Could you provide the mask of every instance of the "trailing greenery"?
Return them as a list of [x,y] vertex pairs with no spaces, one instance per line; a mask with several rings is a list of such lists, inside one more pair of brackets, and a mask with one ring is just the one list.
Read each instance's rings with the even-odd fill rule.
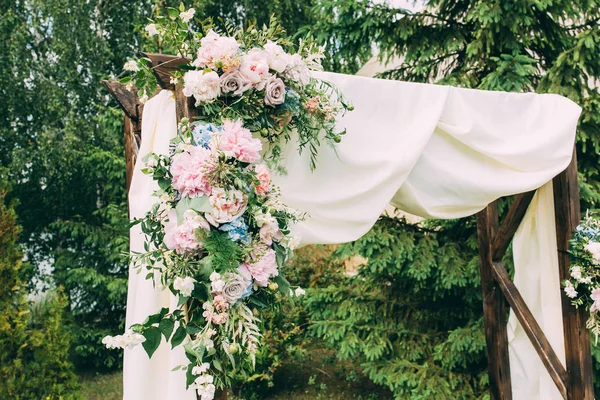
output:
[[1,183],[0,188],[0,347],[0,398],[20,400],[38,399],[79,398],[77,383],[69,357],[69,352],[72,341],[64,326],[64,311],[67,304],[62,291],[52,294],[34,304],[30,310],[26,296],[26,288],[22,281],[22,276],[25,268],[22,262],[22,256],[17,241],[20,229],[16,224],[16,216],[13,208],[5,203],[6,187]]

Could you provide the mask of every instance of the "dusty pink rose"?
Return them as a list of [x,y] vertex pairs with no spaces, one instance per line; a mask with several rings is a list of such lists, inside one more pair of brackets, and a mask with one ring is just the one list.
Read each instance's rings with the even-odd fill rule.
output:
[[265,222],[261,225],[259,234],[262,242],[269,246],[272,244],[273,240],[278,241],[282,240],[283,235],[279,228],[279,225],[275,217],[270,216]]
[[219,149],[229,156],[234,157],[243,162],[251,163],[257,161],[260,157],[260,152],[262,149],[262,144],[259,139],[254,139],[250,131],[242,126],[241,119],[235,122],[229,121],[224,122],[220,136]]
[[276,260],[276,254],[274,250],[268,249],[262,257],[257,261],[253,263],[245,265],[257,284],[260,286],[265,287],[269,284],[269,279],[273,277],[278,276],[278,272]]
[[259,181],[259,185],[255,185],[255,190],[257,194],[264,196],[268,191],[270,187],[271,178],[269,170],[265,164],[259,164],[255,166],[256,177]]
[[182,223],[178,226],[176,211],[173,209],[169,212],[168,217],[169,221],[165,225],[165,231],[164,242],[168,249],[175,250],[178,254],[183,254],[187,251],[192,251],[201,248],[203,244],[197,237],[197,230],[203,230],[208,231],[210,227],[206,220],[194,212],[188,213],[187,212]]
[[200,146],[191,146],[188,150],[178,154],[174,158],[171,167],[171,172],[173,176],[172,184],[175,189],[179,191],[182,196],[194,197],[211,194],[211,189],[204,175],[204,169],[206,162],[210,156],[210,151]]
[[210,223],[215,226],[233,221],[236,218],[240,216],[245,212],[247,205],[247,198],[240,190],[231,190],[227,191],[221,188],[214,188],[209,199],[212,209],[211,213],[207,213],[206,216]]

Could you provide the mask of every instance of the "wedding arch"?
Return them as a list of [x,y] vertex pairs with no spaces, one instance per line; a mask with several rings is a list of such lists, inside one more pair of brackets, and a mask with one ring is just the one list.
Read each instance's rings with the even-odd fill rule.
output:
[[[507,307],[512,311],[511,318],[516,318],[534,350],[562,398],[570,400],[590,400],[594,398],[589,333],[585,326],[586,317],[584,308],[575,309],[561,290],[561,301],[563,331],[557,343],[564,342],[564,349],[553,346],[525,300],[529,294],[519,289],[510,278],[501,260],[524,219],[529,218],[536,221],[536,228],[538,233],[549,227],[555,227],[550,239],[555,239],[558,252],[558,275],[552,284],[557,285],[569,276],[570,257],[567,253],[571,234],[579,222],[580,216],[576,155],[574,151],[567,167],[539,189],[527,191],[516,195],[503,223],[499,224],[497,201],[493,201],[477,214],[477,225],[484,315],[491,397],[495,400],[513,399],[514,390],[509,353],[509,341]],[[114,81],[103,81],[124,112],[125,127],[124,132],[126,159],[126,182],[129,191],[139,150],[144,138],[141,133],[144,107],[135,93],[126,89],[124,85]],[[191,98],[184,96],[181,85],[171,83],[171,73],[189,60],[178,57],[160,54],[144,54],[152,63],[152,68],[162,90],[174,91],[176,120],[196,117],[196,111]],[[528,214],[531,202],[536,203],[536,212],[553,214],[550,226],[542,226],[540,219]],[[226,398],[226,393],[220,393],[221,398]],[[573,142],[568,150],[572,151]]]

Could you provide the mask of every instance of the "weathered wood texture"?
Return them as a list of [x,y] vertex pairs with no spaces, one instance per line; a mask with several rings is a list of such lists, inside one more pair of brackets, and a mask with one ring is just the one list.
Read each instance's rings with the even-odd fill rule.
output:
[[567,372],[553,349],[544,333],[532,314],[518,290],[510,278],[502,263],[494,262],[493,267],[494,278],[498,284],[503,294],[531,342],[533,346],[557,387],[563,398],[567,400],[567,385],[568,379]]
[[138,115],[137,107],[139,103],[138,98],[136,93],[128,90],[126,86],[117,81],[103,80],[102,82],[117,102],[119,106],[124,112],[126,116],[135,121],[141,120]]
[[151,60],[151,67],[157,79],[158,84],[164,89],[171,90],[175,90],[175,85],[171,81],[171,73],[176,70],[178,70],[178,67],[189,62],[191,60],[181,57],[173,56],[169,55],[152,53],[142,53],[143,56]]
[[[563,326],[565,342],[566,366],[570,381],[567,390],[569,400],[594,400],[593,383],[593,374],[589,333],[585,326],[586,314],[584,307],[577,309],[570,304],[570,299],[561,291]],[[557,241],[559,252],[559,274],[561,281],[569,277],[570,257],[566,252],[569,248],[569,242],[572,233],[580,222],[580,209],[577,176],[577,161],[575,152],[568,168],[553,180]]]
[[534,191],[518,194],[515,198],[493,242],[493,253],[492,257],[493,261],[497,261],[501,260],[509,246],[518,227],[523,218],[530,203],[536,191]]
[[500,289],[494,279],[492,254],[493,250],[493,242],[498,230],[498,215],[496,201],[477,214],[477,224],[482,292],[488,363],[488,368],[491,396],[492,400],[512,400],[512,395],[506,324],[507,324],[507,309],[506,302]]

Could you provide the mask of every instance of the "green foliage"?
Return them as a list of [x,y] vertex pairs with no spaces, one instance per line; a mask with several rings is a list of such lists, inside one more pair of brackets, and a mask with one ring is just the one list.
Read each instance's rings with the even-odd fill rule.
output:
[[337,350],[338,359],[359,361],[364,373],[374,382],[388,387],[397,399],[413,399],[448,398],[471,399],[483,397],[486,390],[485,340],[481,320],[481,299],[475,246],[468,242],[458,243],[453,239],[458,230],[448,229],[429,230],[411,225],[402,220],[383,217],[371,231],[356,242],[341,246],[336,252],[337,256],[359,255],[368,258],[367,264],[361,267],[355,277],[339,276],[336,283],[325,288],[312,291],[305,301],[311,320],[311,331]]
[[17,241],[20,229],[16,224],[15,211],[4,203],[5,191],[3,184],[0,188],[0,347],[0,382],[0,398],[13,399],[51,399],[60,398],[71,399],[80,398],[77,394],[77,383],[69,357],[69,352],[72,340],[66,329],[64,318],[64,311],[67,305],[66,299],[60,290],[55,294],[48,294],[46,298],[38,301],[30,311],[26,299],[26,293],[21,278],[23,272],[22,257]]

